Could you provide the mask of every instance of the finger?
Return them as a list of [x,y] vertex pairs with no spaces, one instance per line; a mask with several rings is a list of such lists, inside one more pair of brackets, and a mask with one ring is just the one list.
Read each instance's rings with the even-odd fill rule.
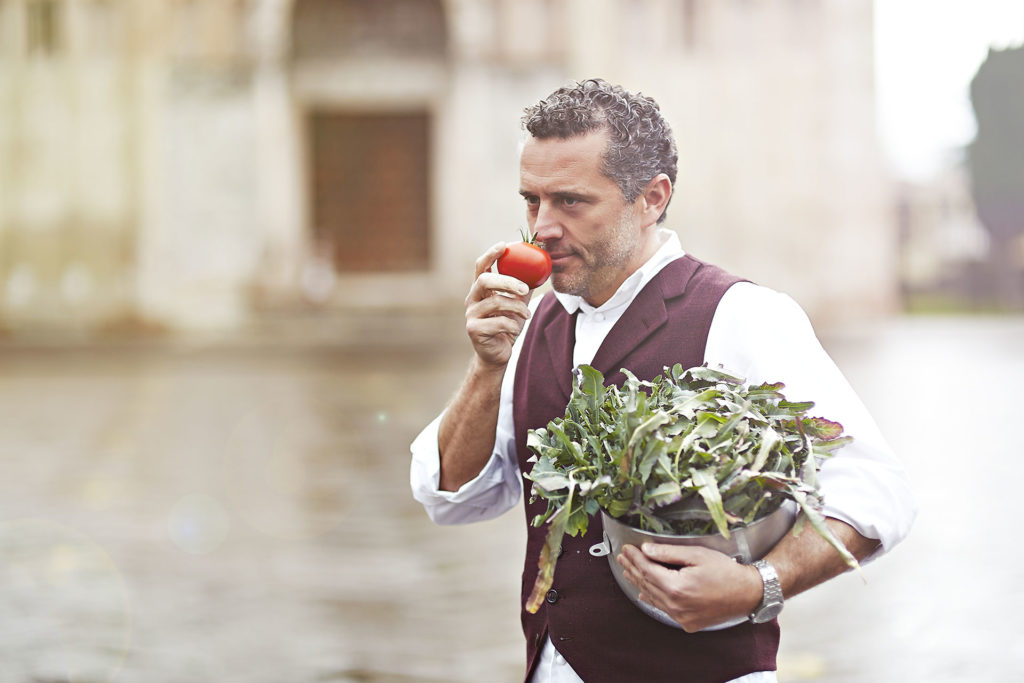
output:
[[489,271],[492,266],[507,248],[506,242],[498,242],[493,245],[478,258],[475,264],[475,277],[478,278],[482,274]]
[[640,549],[644,557],[655,563],[679,566],[692,566],[717,559],[723,554],[717,551],[700,546],[673,545],[654,543],[643,543]]
[[645,582],[642,587],[638,587],[639,592],[638,596],[640,600],[657,608],[666,613],[672,613],[672,607],[664,590],[658,584],[651,582]]
[[515,340],[521,332],[524,325],[522,320],[510,318],[505,316],[474,318],[467,321],[467,332],[473,339],[487,339],[507,334],[511,340]]
[[500,294],[496,294],[480,300],[467,302],[466,319],[496,317],[512,317],[523,323],[531,316],[528,304],[521,299]]
[[637,571],[637,564],[644,561],[646,559],[642,552],[635,545],[629,544],[624,544],[621,548],[620,554],[617,557],[617,559],[624,569]]
[[525,302],[529,300],[530,290],[526,284],[515,278],[494,273],[484,272],[477,277],[467,297],[467,304],[485,299],[495,294],[501,294],[508,297],[513,297]]
[[668,567],[660,563],[649,560],[645,558],[643,562],[635,565],[642,580],[645,584],[663,586],[678,575],[680,569]]
[[[623,568],[624,577],[637,588],[639,596],[641,600],[666,612],[670,610],[668,598],[663,582],[670,580],[674,572],[658,564],[653,563],[643,557],[639,550],[634,549],[627,551],[624,545],[623,552],[618,558]],[[634,563],[631,557],[638,560]]]
[[623,568],[624,576],[637,587],[642,589],[646,586],[652,584],[660,584],[669,580],[675,571],[649,559],[639,549],[631,545],[624,545],[620,554],[617,558]]

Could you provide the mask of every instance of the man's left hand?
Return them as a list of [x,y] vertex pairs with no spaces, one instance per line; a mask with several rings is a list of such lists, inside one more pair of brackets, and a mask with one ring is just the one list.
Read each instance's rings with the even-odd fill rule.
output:
[[640,590],[640,599],[662,610],[688,632],[695,632],[750,613],[760,604],[763,593],[762,581],[756,569],[739,563],[721,552],[698,546],[684,546],[644,543],[641,550],[632,545],[624,545],[617,559],[624,570],[624,576]]

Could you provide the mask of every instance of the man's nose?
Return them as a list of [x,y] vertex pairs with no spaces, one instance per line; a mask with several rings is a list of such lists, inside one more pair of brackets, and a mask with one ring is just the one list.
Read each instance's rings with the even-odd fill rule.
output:
[[557,212],[550,203],[541,202],[538,208],[536,219],[533,229],[536,234],[538,241],[542,242],[557,239],[561,236],[562,230],[561,223]]

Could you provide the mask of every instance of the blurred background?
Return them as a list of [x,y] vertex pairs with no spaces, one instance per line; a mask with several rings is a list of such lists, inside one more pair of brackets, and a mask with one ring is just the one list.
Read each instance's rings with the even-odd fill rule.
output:
[[846,576],[792,601],[783,617],[780,681],[913,681],[1008,680],[1024,668],[1024,636],[1012,618],[1024,608],[1012,514],[1019,448],[1011,439],[1024,365],[1024,5],[1008,0],[0,0],[0,681],[517,681],[523,676],[517,601],[523,536],[521,512],[468,528],[435,528],[408,494],[408,444],[454,392],[470,352],[462,328],[462,302],[477,254],[497,240],[512,240],[525,223],[517,184],[521,109],[569,81],[599,76],[656,98],[676,132],[681,165],[668,221],[689,252],[793,296],[808,311],[825,345],[873,412],[915,479],[922,514],[907,542],[866,570],[868,581]]

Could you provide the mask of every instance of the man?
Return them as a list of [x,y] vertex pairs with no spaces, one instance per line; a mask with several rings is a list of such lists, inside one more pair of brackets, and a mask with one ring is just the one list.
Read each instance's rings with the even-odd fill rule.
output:
[[[493,518],[515,505],[522,494],[522,472],[530,469],[526,432],[564,414],[574,366],[591,363],[612,382],[622,366],[647,380],[675,363],[720,365],[752,382],[784,381],[790,398],[816,401],[816,412],[842,422],[854,441],[824,465],[820,478],[829,526],[859,560],[871,559],[897,544],[908,532],[916,512],[906,477],[859,400],[818,342],[805,315],[790,298],[732,276],[683,252],[675,233],[661,228],[676,178],[677,151],[670,130],[654,101],[596,79],[560,89],[526,111],[523,122],[528,134],[521,153],[520,186],[530,228],[553,258],[552,291],[531,305],[526,284],[490,271],[505,246],[497,243],[477,260],[475,281],[466,299],[467,332],[475,352],[465,379],[449,406],[412,444],[411,488],[436,523],[453,524]],[[552,590],[537,614],[522,613],[528,658],[527,681],[773,681],[778,640],[778,589],[786,599],[847,570],[843,560],[817,533],[789,534],[768,554],[764,568],[741,565],[721,553],[701,548],[652,544],[624,549],[618,560],[645,600],[666,612],[682,627],[676,630],[643,614],[616,588],[606,558],[592,557],[586,550],[603,539],[599,519],[592,519],[587,535],[564,539]],[[522,599],[532,587],[545,529],[529,527]],[[738,616],[753,618],[732,628],[704,630]],[[525,506],[527,521],[547,505],[543,500]]]

